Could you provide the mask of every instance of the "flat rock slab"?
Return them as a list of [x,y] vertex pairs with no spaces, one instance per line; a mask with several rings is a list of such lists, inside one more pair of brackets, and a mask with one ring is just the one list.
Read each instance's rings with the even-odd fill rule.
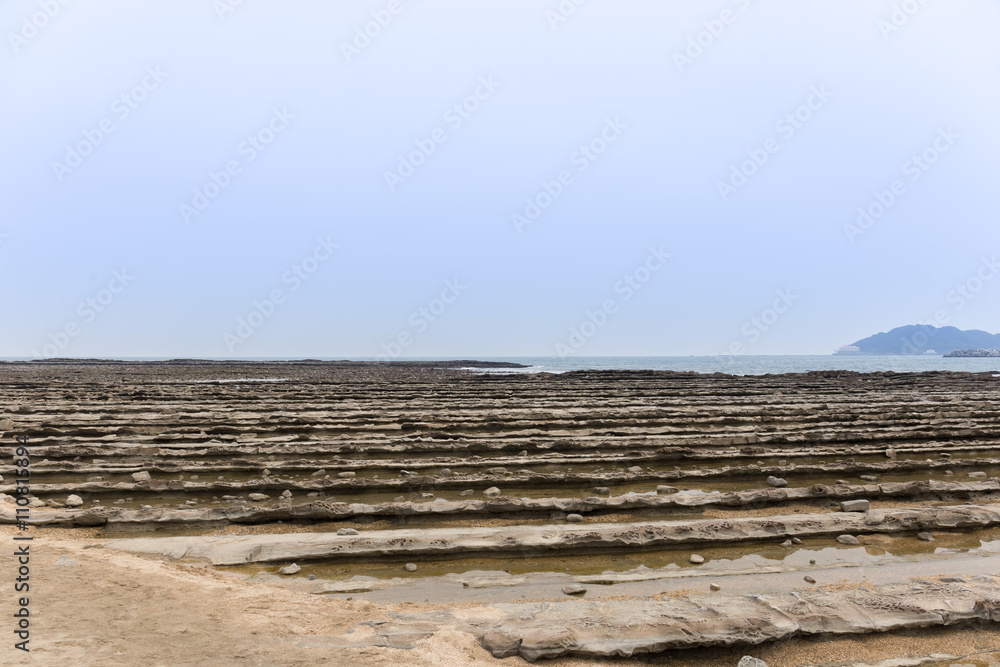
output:
[[558,604],[525,605],[485,632],[479,641],[498,659],[517,655],[529,661],[566,656],[589,658],[629,657],[641,654],[713,646],[752,645],[810,635],[845,635],[950,625],[970,621],[1000,621],[1000,582],[992,577],[980,577],[961,585],[922,581],[881,587],[828,592],[818,588],[780,595],[716,595],[659,602],[614,601],[568,601]]
[[[88,509],[33,512],[27,522],[33,525],[181,524],[204,525],[212,523],[260,524],[292,520],[330,521],[347,520],[360,516],[501,516],[505,514],[565,512],[601,512],[646,509],[729,507],[735,508],[825,498],[889,497],[894,498],[936,498],[949,494],[965,495],[1000,492],[1000,482],[962,482],[912,481],[914,482],[843,486],[815,485],[800,488],[756,490],[722,493],[659,495],[653,493],[606,497],[570,498],[524,498],[502,497],[486,500],[448,501],[440,498],[432,502],[399,501],[374,504],[316,501],[299,505],[257,506],[238,506],[195,509],[156,508],[147,510],[116,507],[93,507]],[[13,506],[0,503],[0,523],[17,523],[18,518]],[[842,511],[858,511],[856,506],[845,510],[842,502]]]
[[215,565],[238,565],[253,562],[365,559],[374,557],[425,558],[457,557],[470,554],[513,555],[521,557],[645,548],[669,548],[698,545],[764,541],[795,537],[976,528],[1000,525],[1000,506],[960,506],[874,510],[867,513],[836,513],[747,518],[613,524],[517,526],[498,528],[447,528],[416,530],[367,531],[357,536],[328,533],[303,533],[208,537],[196,536],[115,540],[106,543],[108,548],[175,559],[204,559]]

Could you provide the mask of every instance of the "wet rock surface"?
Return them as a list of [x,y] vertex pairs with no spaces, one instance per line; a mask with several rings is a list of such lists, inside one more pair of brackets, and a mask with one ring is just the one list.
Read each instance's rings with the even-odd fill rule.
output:
[[353,559],[413,555],[438,558],[472,554],[514,554],[525,557],[562,553],[580,553],[651,548],[680,548],[691,545],[712,545],[781,540],[793,536],[836,536],[837,543],[859,546],[860,540],[851,533],[886,534],[910,532],[914,530],[983,528],[1000,525],[1000,506],[957,506],[913,509],[890,509],[867,513],[834,513],[735,519],[619,524],[516,526],[505,528],[482,528],[366,531],[354,537],[329,533],[297,533],[247,536],[138,538],[108,541],[106,548],[176,559],[204,559],[215,565],[236,565],[244,563],[326,559]]

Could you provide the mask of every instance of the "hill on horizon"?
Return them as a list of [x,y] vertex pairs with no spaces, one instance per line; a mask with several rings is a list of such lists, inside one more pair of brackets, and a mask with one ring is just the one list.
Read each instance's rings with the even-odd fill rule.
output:
[[938,327],[927,325],[907,325],[873,335],[853,343],[864,354],[889,355],[907,355],[922,354],[929,350],[942,354],[948,354],[957,350],[972,349],[1000,349],[1000,334],[993,334],[980,330],[962,330],[952,326]]

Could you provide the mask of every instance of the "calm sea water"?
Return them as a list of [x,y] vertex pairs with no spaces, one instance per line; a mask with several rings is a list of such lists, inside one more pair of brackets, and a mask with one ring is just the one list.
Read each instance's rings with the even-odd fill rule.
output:
[[519,372],[563,372],[575,370],[617,370],[621,369],[691,371],[702,373],[714,373],[719,372],[737,375],[755,375],[813,371],[818,370],[849,370],[861,372],[893,371],[898,372],[942,371],[988,372],[1000,373],[1000,358],[945,358],[937,355],[917,356],[845,356],[833,355],[797,356],[736,356],[638,357],[483,357],[476,360],[491,361],[510,361],[525,364],[531,367]]
[[[941,371],[992,372],[1000,374],[1000,358],[946,358],[936,355],[910,356],[869,356],[809,355],[763,356],[608,357],[471,357],[476,360],[514,362],[528,365],[528,369],[506,370],[498,372],[563,372],[575,370],[616,370],[620,369],[690,371],[705,373],[719,372],[740,375],[755,375],[824,370],[849,370],[861,372],[893,371],[898,372]],[[402,358],[398,360],[439,361],[471,358],[467,357]],[[245,360],[262,361],[294,360],[291,358],[256,358]],[[371,361],[375,358],[339,358],[323,358],[332,361],[345,359]],[[129,359],[130,360],[165,360],[165,358]],[[2,359],[8,361],[25,359]]]

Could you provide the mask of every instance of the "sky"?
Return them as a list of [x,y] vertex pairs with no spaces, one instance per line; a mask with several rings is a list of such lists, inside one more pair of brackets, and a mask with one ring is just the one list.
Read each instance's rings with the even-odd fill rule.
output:
[[819,354],[898,325],[925,323],[1000,332],[997,181],[1000,147],[999,4],[987,1],[802,0],[372,0],[356,1],[176,0],[138,3],[121,0],[7,0],[0,9],[0,126],[6,129],[0,173],[0,298],[3,304],[0,357],[406,357]]

